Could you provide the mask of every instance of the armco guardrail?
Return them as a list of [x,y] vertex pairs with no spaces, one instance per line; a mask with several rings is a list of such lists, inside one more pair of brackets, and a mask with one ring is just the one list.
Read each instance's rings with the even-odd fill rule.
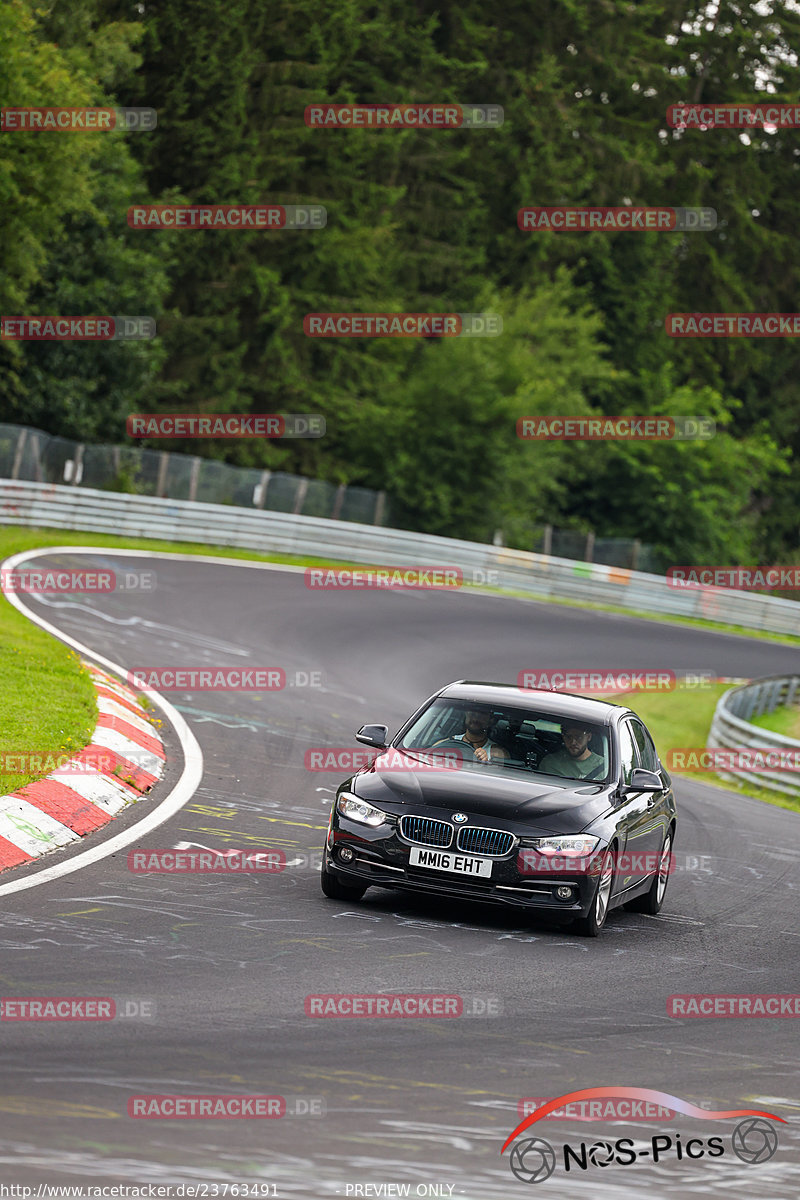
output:
[[577,562],[489,545],[388,528],[284,513],[35,483],[0,478],[0,524],[93,532],[234,547],[374,565],[421,566],[441,565],[462,568],[471,580],[534,595],[609,604],[654,615],[706,618],[755,630],[800,635],[800,603],[742,592],[701,589],[677,590],[663,577],[595,563]]
[[[317,518],[393,527],[403,526],[395,518],[398,508],[392,497],[385,492],[266,469],[242,467],[189,454],[147,449],[137,445],[85,444],[31,427],[0,423],[0,478],[119,492],[188,501],[276,511]],[[499,537],[539,554],[658,572],[662,565],[657,550],[638,539],[600,536],[594,531],[576,531],[520,519],[510,521],[511,537]]]
[[[800,697],[800,675],[769,677],[753,681],[733,689],[722,696],[716,708],[707,743],[709,748],[743,749],[750,748],[800,752],[800,742],[751,723],[750,718],[774,711],[777,707],[793,705]],[[800,773],[784,769],[745,770],[738,768],[717,772],[724,778],[744,781],[793,796],[800,795]]]
[[341,485],[280,471],[241,467],[189,454],[147,449],[134,445],[85,444],[31,427],[0,423],[0,477],[21,481],[89,488],[259,509],[381,525],[390,522],[391,502],[385,493],[353,485]]

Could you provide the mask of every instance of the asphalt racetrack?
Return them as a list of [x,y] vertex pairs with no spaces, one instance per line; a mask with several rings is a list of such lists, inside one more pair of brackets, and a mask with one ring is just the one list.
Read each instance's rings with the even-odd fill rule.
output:
[[[798,816],[700,783],[677,781],[679,863],[658,918],[614,910],[600,939],[587,940],[504,909],[372,889],[357,906],[329,901],[321,895],[317,866],[333,791],[345,772],[312,773],[303,766],[307,749],[357,746],[352,735],[363,722],[386,722],[392,733],[428,694],[456,678],[514,682],[522,668],[653,668],[752,677],[800,669],[798,650],[744,637],[475,593],[307,590],[302,571],[188,559],[54,554],[36,564],[155,570],[157,589],[70,598],[23,597],[28,609],[95,652],[125,667],[277,667],[318,677],[322,687],[288,686],[281,691],[169,693],[203,749],[203,782],[184,808],[133,847],[283,848],[291,865],[280,873],[256,875],[133,874],[124,851],[24,891],[8,888],[131,827],[171,791],[183,767],[177,735],[166,721],[161,729],[170,762],[152,794],[77,849],[1,877],[0,958],[3,996],[112,996],[150,1002],[153,1016],[102,1023],[1,1023],[0,1178],[19,1184],[209,1184],[271,1183],[283,1197],[398,1195],[364,1188],[408,1183],[412,1194],[510,1200],[517,1196],[795,1198],[800,1190],[796,1023],[789,1019],[675,1019],[667,1016],[666,998],[675,993],[789,993],[798,990]],[[613,1083],[659,1090],[711,1109],[765,1108],[782,1117],[779,1151],[766,1163],[746,1164],[730,1152],[731,1124],[680,1117],[639,1122],[541,1122],[531,1131],[557,1146],[632,1136],[643,1150],[653,1135],[725,1136],[726,1154],[717,1158],[639,1157],[634,1165],[559,1172],[538,1188],[517,1180],[499,1149],[518,1122],[518,1101]],[[305,1016],[304,998],[312,993],[453,993],[484,1002],[496,1015],[437,1019],[316,1019]],[[275,1120],[137,1120],[126,1115],[129,1096],[166,1093],[282,1095],[300,1111]]]

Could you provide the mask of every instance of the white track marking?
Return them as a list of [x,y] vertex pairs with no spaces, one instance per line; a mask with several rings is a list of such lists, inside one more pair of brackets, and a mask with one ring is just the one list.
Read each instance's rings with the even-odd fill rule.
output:
[[[173,816],[191,800],[203,778],[203,757],[201,749],[187,722],[165,697],[151,691],[152,700],[162,711],[175,729],[184,757],[183,771],[175,786],[158,806],[129,828],[109,839],[65,861],[0,885],[0,896],[16,893],[63,877],[104,859],[145,836]],[[102,667],[125,679],[126,669],[60,631],[24,605],[16,592],[5,592],[6,599],[29,620]],[[10,572],[16,570],[19,565],[34,558],[61,553],[80,554],[109,554],[109,548],[62,546],[25,551],[7,558],[1,565]],[[145,552],[119,550],[113,552],[115,556],[159,557]]]

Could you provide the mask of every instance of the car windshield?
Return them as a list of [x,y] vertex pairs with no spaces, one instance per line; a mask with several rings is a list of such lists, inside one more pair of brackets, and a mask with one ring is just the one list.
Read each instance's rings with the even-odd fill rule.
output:
[[438,697],[416,720],[396,744],[398,748],[443,757],[449,765],[493,773],[523,773],[603,783],[608,781],[610,766],[609,740],[607,728],[597,723],[574,718],[566,714],[544,713],[528,708],[489,705]]

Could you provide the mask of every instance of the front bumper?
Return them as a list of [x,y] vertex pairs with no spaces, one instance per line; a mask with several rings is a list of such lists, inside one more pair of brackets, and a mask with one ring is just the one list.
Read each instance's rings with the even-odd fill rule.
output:
[[[337,815],[332,823],[325,853],[326,869],[343,884],[395,888],[504,905],[573,918],[587,915],[597,888],[597,876],[563,870],[544,873],[532,873],[520,870],[519,848],[515,847],[508,855],[492,859],[492,878],[479,878],[465,874],[411,865],[409,860],[412,844],[400,837],[395,827],[388,834],[385,827],[374,830]],[[354,855],[346,864],[339,859],[339,852],[344,846]],[[565,886],[571,889],[570,899],[560,899],[555,889]]]

